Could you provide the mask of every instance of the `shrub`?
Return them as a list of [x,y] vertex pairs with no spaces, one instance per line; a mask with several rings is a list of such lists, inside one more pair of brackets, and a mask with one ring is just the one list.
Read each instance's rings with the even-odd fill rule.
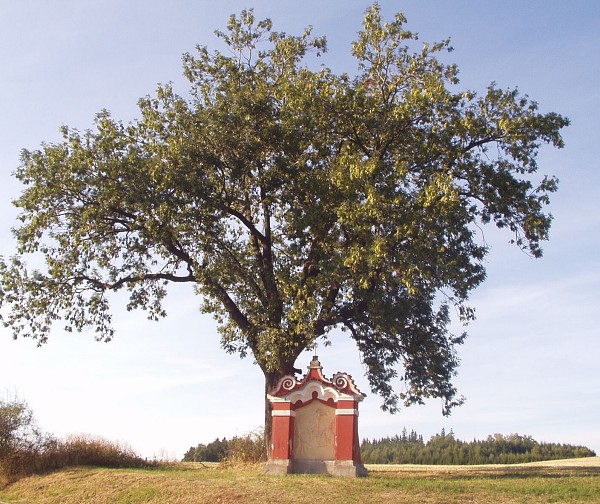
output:
[[37,449],[45,443],[45,438],[37,426],[33,413],[26,402],[15,397],[11,399],[0,399],[0,459],[15,451],[32,450]]
[[263,429],[258,429],[242,436],[236,436],[229,440],[225,438],[219,439],[207,444],[199,444],[195,447],[191,447],[185,454],[182,461],[185,462],[219,462],[242,463],[255,463],[267,460],[267,454]]
[[24,401],[13,399],[4,401],[0,399],[0,487],[26,475],[42,473],[68,466],[83,465],[115,468],[120,467],[146,467],[158,464],[139,456],[128,446],[98,437],[84,435],[72,436],[64,440],[58,440],[52,436],[42,433],[36,425],[32,411]]
[[43,434],[37,426],[33,413],[26,402],[15,397],[11,399],[0,399],[0,483],[7,483],[15,480],[18,476],[36,472],[46,465],[42,459],[46,452],[56,445],[56,441],[50,436]]
[[57,446],[56,452],[59,457],[66,459],[66,465],[84,465],[89,466],[112,467],[118,468],[123,467],[142,467],[150,465],[150,462],[136,454],[130,446],[118,442],[110,441],[100,437],[85,435],[78,435],[76,436],[71,436]]
[[0,458],[0,477],[7,483],[28,475],[37,474],[70,466],[93,466],[113,468],[137,468],[155,466],[157,462],[151,462],[137,455],[130,447],[98,437],[78,435],[70,437],[63,441],[53,440],[40,447],[26,449],[15,449]]
[[227,449],[225,453],[225,460],[234,463],[255,463],[267,460],[267,454],[264,433],[264,429],[259,429],[240,437],[236,436],[227,442]]

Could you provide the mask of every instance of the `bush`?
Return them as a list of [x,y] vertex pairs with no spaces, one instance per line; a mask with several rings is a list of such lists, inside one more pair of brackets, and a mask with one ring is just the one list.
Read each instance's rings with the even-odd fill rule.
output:
[[230,441],[225,438],[221,440],[217,439],[209,444],[199,444],[195,447],[191,447],[185,454],[183,460],[185,462],[219,462],[242,463],[255,463],[267,460],[267,454],[263,429],[259,429],[242,436],[233,437]]
[[67,461],[65,465],[79,465],[115,468],[128,467],[142,467],[150,465],[150,462],[136,454],[130,446],[115,442],[99,437],[84,435],[71,436],[57,446],[56,454]]
[[6,400],[0,399],[0,459],[15,451],[24,451],[35,450],[43,446],[46,441],[45,437],[38,428],[34,419],[33,413],[25,401],[20,400],[16,398]]
[[225,454],[225,461],[235,463],[255,463],[262,462],[267,460],[267,454],[264,433],[264,429],[259,429],[240,437],[236,436],[229,441],[227,447]]

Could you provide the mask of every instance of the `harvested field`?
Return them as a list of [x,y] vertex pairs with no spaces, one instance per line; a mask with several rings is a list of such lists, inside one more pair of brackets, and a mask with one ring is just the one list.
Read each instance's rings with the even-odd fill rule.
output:
[[597,474],[600,470],[600,457],[588,457],[577,459],[568,459],[517,464],[458,465],[427,465],[405,464],[366,464],[367,469],[371,472],[386,472],[408,474],[454,475],[458,477],[462,475],[485,474],[494,475],[506,473],[515,474],[525,474],[537,472],[544,473],[560,472],[565,473],[573,472]]

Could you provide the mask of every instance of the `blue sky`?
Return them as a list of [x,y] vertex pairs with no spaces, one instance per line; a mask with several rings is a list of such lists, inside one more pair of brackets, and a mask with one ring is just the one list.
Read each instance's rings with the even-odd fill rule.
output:
[[[597,321],[600,303],[598,125],[600,114],[600,57],[600,4],[595,0],[570,2],[543,0],[491,2],[409,0],[382,2],[386,18],[401,9],[408,16],[408,27],[429,41],[451,37],[454,50],[448,57],[460,67],[461,86],[481,92],[493,80],[503,87],[517,87],[539,103],[541,111],[556,111],[569,117],[573,124],[564,131],[565,150],[542,149],[539,173],[557,175],[562,183],[549,208],[556,218],[542,260],[534,260],[508,244],[509,235],[490,228],[484,233],[491,250],[487,260],[488,280],[471,296],[478,318],[468,329],[470,337],[460,350],[462,362],[456,384],[468,401],[448,418],[441,416],[441,404],[435,400],[391,416],[379,410],[380,400],[370,393],[356,349],[340,333],[332,336],[333,346],[318,349],[325,375],[347,370],[368,397],[361,406],[360,436],[372,438],[399,433],[404,426],[428,437],[444,427],[463,439],[481,438],[497,432],[528,434],[539,440],[585,444],[600,453],[600,343]],[[138,98],[154,92],[157,83],[173,82],[180,94],[188,90],[181,73],[181,55],[199,44],[216,47],[215,29],[223,29],[229,15],[253,6],[258,18],[271,17],[277,30],[298,34],[307,24],[328,37],[329,49],[322,62],[338,71],[353,71],[349,48],[370,1],[273,1],[95,0],[24,0],[0,4],[0,256],[14,252],[10,228],[16,225],[16,211],[10,203],[21,190],[13,176],[20,150],[60,139],[59,127],[64,124],[83,130],[91,126],[95,114],[105,107],[125,122],[136,118]],[[12,340],[8,330],[0,329],[0,394],[17,395],[29,402],[43,428],[58,435],[87,433],[127,442],[144,455],[181,456],[188,446],[246,432],[262,425],[263,376],[251,359],[241,360],[220,350],[213,320],[198,312],[198,301],[188,286],[175,286],[167,302],[168,318],[158,323],[148,322],[142,313],[128,313],[115,306],[117,335],[113,343],[95,343],[92,334],[65,334],[57,329],[48,344],[38,349],[31,340]],[[296,365],[305,369],[311,356],[305,352]]]

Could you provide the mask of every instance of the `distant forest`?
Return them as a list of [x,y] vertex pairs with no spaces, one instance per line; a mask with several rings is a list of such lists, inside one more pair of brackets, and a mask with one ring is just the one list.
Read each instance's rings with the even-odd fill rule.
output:
[[[484,440],[475,440],[467,442],[456,439],[453,432],[446,433],[444,429],[426,442],[414,430],[409,433],[404,429],[401,435],[371,440],[364,439],[361,445],[361,456],[364,464],[423,464],[446,465],[497,464],[508,464],[596,456],[595,452],[586,447],[555,443],[541,443],[528,436],[513,434],[506,436],[500,434],[490,435]],[[253,456],[252,461],[264,459],[264,439],[261,432],[246,436],[229,440],[225,438],[206,444],[199,444],[189,449],[184,456],[183,461],[202,461],[219,462],[234,458],[240,458],[240,454],[255,453],[262,454]]]
[[444,429],[425,443],[422,436],[413,431],[408,434],[405,428],[401,435],[371,440],[364,439],[361,445],[361,455],[363,463],[372,464],[423,464],[446,465],[497,464],[508,464],[596,456],[595,452],[585,447],[566,444],[538,442],[531,437],[513,434],[507,436],[500,434],[490,435],[484,440],[475,440],[467,442],[456,439],[453,432],[446,433]]

